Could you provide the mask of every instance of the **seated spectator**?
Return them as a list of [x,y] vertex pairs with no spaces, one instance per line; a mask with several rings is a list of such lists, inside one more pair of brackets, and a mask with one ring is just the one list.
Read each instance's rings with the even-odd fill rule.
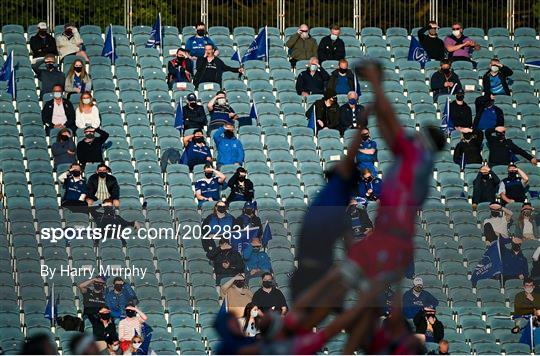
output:
[[412,319],[420,312],[426,307],[434,309],[438,306],[439,302],[432,294],[425,290],[423,290],[423,281],[421,277],[416,277],[413,281],[413,288],[405,292],[402,299],[403,314],[407,319]]
[[517,333],[521,331],[521,336],[518,342],[522,344],[528,345],[530,349],[536,349],[540,341],[540,310],[535,310],[530,319],[523,319],[523,328],[517,327],[511,330],[513,333]]
[[70,24],[65,24],[63,32],[56,37],[56,44],[60,57],[61,62],[66,56],[71,55],[82,57],[86,62],[90,62],[89,58],[84,49],[83,41],[76,27]]
[[237,319],[242,317],[246,306],[248,303],[252,302],[253,295],[248,286],[245,280],[245,276],[242,274],[238,274],[230,279],[221,286],[220,291],[221,296],[227,303],[227,307],[228,313],[232,314]]
[[[530,203],[524,203],[522,206],[521,211],[516,223],[515,236],[523,240],[537,240],[540,236],[538,229],[538,225],[540,220],[540,217],[535,213],[534,209]],[[534,266],[534,260],[533,263]]]
[[[108,239],[113,239],[120,238],[123,247],[127,246],[126,239],[123,238],[124,234],[128,236],[134,231],[130,227],[138,229],[142,226],[138,221],[127,221],[118,214],[113,204],[113,200],[109,198],[102,201],[102,206],[103,212],[99,211],[93,206],[89,208],[89,211],[95,224],[95,228],[101,229],[102,236],[107,236]],[[117,235],[113,235],[113,233],[107,231],[107,226],[115,226]],[[100,239],[94,239],[94,246],[98,246]]]
[[71,164],[76,162],[76,147],[74,142],[73,142],[71,129],[64,128],[59,131],[57,135],[56,140],[52,145],[51,149],[53,157],[55,170],[60,164]]
[[451,117],[453,121],[455,129],[460,132],[463,132],[464,129],[469,129],[473,127],[472,111],[468,104],[464,100],[464,96],[465,96],[463,91],[457,91],[455,98],[457,98],[450,103],[450,109]]
[[270,259],[267,253],[263,249],[261,241],[258,237],[251,238],[251,244],[245,244],[242,253],[244,261],[245,261],[246,273],[248,279],[260,276],[264,273],[268,272],[272,273],[272,267]]
[[514,310],[513,315],[518,316],[530,315],[534,314],[535,310],[540,310],[540,294],[535,291],[535,287],[534,280],[530,278],[523,278],[523,286],[524,290],[516,294],[514,300]]
[[209,111],[211,119],[209,129],[210,132],[221,127],[226,124],[234,125],[234,120],[238,120],[238,116],[235,112],[233,108],[229,104],[226,95],[224,91],[218,91],[214,97],[208,102],[207,107]]
[[359,192],[358,196],[367,200],[368,201],[378,201],[380,197],[382,185],[382,180],[376,176],[373,176],[371,172],[368,168],[364,168],[361,172],[362,172],[362,178],[359,182],[358,187]]
[[230,240],[225,238],[220,238],[218,248],[214,248],[207,252],[207,256],[210,261],[212,261],[214,269],[214,273],[216,276],[216,285],[221,285],[224,279],[231,278],[238,275],[239,273],[243,273],[245,268],[244,262],[239,252],[233,249],[230,243]]
[[214,131],[213,138],[217,152],[217,167],[219,170],[221,166],[230,164],[242,166],[244,160],[244,151],[242,143],[235,135],[234,126],[231,124],[227,124]]
[[275,311],[281,313],[281,315],[285,315],[288,310],[288,306],[285,298],[283,294],[277,287],[271,273],[267,272],[261,275],[262,283],[262,287],[255,292],[253,296],[253,303],[258,306],[260,310],[264,312],[271,311]]
[[92,91],[92,83],[90,75],[86,71],[85,65],[82,60],[78,59],[72,63],[70,68],[66,77],[65,86],[65,90],[67,94],[68,100],[72,93],[80,94]]
[[[500,204],[496,202],[492,202],[489,206],[490,212],[491,217],[484,220],[483,225],[484,231],[484,235],[489,242],[493,241],[499,236],[504,238],[508,238],[509,236],[508,226],[513,222],[512,218],[513,214],[512,211],[504,207]],[[486,233],[486,229],[489,224],[492,230],[496,235],[494,239]]]
[[499,165],[509,165],[515,160],[515,156],[519,155],[523,157],[533,165],[536,166],[538,162],[536,158],[524,150],[513,143],[511,139],[507,139],[505,133],[507,129],[503,126],[499,126],[492,129],[488,129],[485,133],[489,150],[489,155],[488,162],[491,167]]
[[99,110],[97,106],[94,102],[92,96],[90,92],[86,91],[81,94],[80,99],[79,107],[76,111],[76,126],[80,129],[84,129],[90,126],[94,128],[99,128],[101,124],[100,115]]
[[234,175],[228,180],[227,185],[231,190],[230,194],[227,199],[227,203],[231,204],[229,203],[236,201],[252,201],[254,197],[254,191],[253,182],[247,178],[247,172],[245,168],[239,167],[236,171]]
[[205,137],[201,129],[195,129],[192,135],[185,135],[183,139],[184,149],[184,154],[187,160],[187,164],[191,172],[195,165],[201,164],[212,163],[212,158],[211,154],[210,149],[206,144]]
[[56,42],[53,36],[49,34],[47,26],[45,22],[40,22],[37,26],[37,33],[31,37],[29,42],[32,55],[34,60],[45,57],[46,55],[50,54],[54,56],[58,55],[58,51],[56,46]]
[[[103,145],[110,135],[105,131],[99,128],[94,128],[90,126],[84,129],[84,139],[80,141],[77,145],[77,157],[84,171],[86,163],[100,163],[104,162],[103,157]],[[95,133],[99,133],[99,136],[95,137]]]
[[167,82],[169,89],[173,89],[173,86],[177,83],[192,83],[193,67],[193,62],[190,57],[188,51],[182,48],[179,48],[176,53],[176,57],[168,62],[168,66]]
[[501,251],[503,279],[506,281],[512,279],[519,279],[524,280],[524,278],[529,277],[528,264],[526,257],[523,254],[521,248],[522,239],[514,238],[511,241],[511,250],[510,250],[503,246],[500,247]]
[[63,92],[62,85],[57,84],[52,88],[53,98],[45,103],[41,112],[42,121],[45,126],[45,131],[48,136],[52,128],[61,129],[68,128],[74,133],[76,129],[75,118],[75,111],[70,101],[63,99]]
[[[213,239],[201,239],[203,247],[208,256],[209,253],[213,254],[216,247],[214,239],[220,238],[225,231],[233,231],[234,219],[235,219],[232,215],[228,213],[228,208],[226,203],[218,200],[214,207],[213,212],[204,219],[201,225],[204,232],[210,231],[210,235]],[[227,241],[220,241],[220,243],[230,243]]]
[[357,198],[352,198],[346,212],[351,225],[350,232],[353,241],[346,241],[348,246],[358,240],[362,239],[373,230],[373,224],[366,210],[366,207],[368,203],[367,199],[360,197],[355,197]]
[[337,102],[337,97],[335,92],[331,89],[327,89],[325,93],[323,98],[316,100],[306,113],[307,118],[309,121],[315,109],[315,115],[317,128],[316,133],[323,129],[338,129],[340,125],[340,108]]
[[187,39],[185,46],[186,50],[190,55],[192,60],[196,60],[205,56],[205,45],[212,45],[216,48],[215,44],[209,36],[207,36],[205,24],[203,22],[199,22],[195,24],[196,34]]
[[106,340],[112,338],[118,339],[115,323],[111,316],[110,310],[106,307],[104,307],[99,310],[99,322],[94,325],[93,330],[93,335],[97,345],[98,349],[101,351],[107,348],[107,344]]
[[194,129],[198,129],[203,130],[205,125],[208,123],[206,114],[203,106],[198,104],[196,95],[193,93],[189,93],[186,98],[187,102],[183,107],[184,121],[184,130]]
[[107,355],[122,355],[122,353],[120,347],[120,343],[117,335],[114,337],[109,337],[105,339],[105,340],[107,347],[103,352],[102,350],[102,354]]
[[113,318],[118,319],[125,317],[125,311],[128,304],[134,305],[138,305],[138,300],[136,295],[129,283],[125,283],[121,277],[115,277],[113,281],[113,286],[108,288],[105,295],[105,299],[106,303],[110,310],[110,314]]
[[309,27],[305,24],[301,24],[296,34],[292,35],[286,42],[285,44],[289,49],[289,54],[291,66],[293,68],[295,68],[297,62],[303,60],[307,60],[313,57],[317,57],[317,43],[315,39],[310,36],[309,31]]
[[356,156],[357,167],[359,171],[367,169],[371,172],[372,176],[376,177],[378,172],[373,162],[377,161],[377,142],[371,139],[370,132],[367,127],[362,129],[361,135],[362,139],[362,142]]
[[355,81],[356,79],[352,71],[348,67],[348,63],[346,59],[339,60],[339,65],[338,69],[334,70],[330,76],[327,86],[327,88],[333,89],[338,95],[343,94],[347,94],[352,91],[355,92]]
[[513,163],[508,166],[508,177],[502,179],[499,188],[499,194],[503,203],[503,204],[507,204],[516,202],[523,203],[527,198],[526,193],[528,189],[528,183],[529,179],[527,174],[520,169]]
[[70,338],[66,348],[68,350],[75,350],[74,354],[85,355],[97,355],[99,352],[98,348],[93,337],[80,332],[77,332]]
[[319,61],[316,57],[312,57],[310,60],[309,68],[306,69],[299,74],[296,81],[296,88],[297,94],[305,97],[312,94],[323,94],[325,90],[327,82],[329,81],[330,77],[326,70],[319,65]]
[[467,164],[481,164],[483,161],[482,154],[481,156],[482,151],[483,133],[480,131],[474,132],[469,128],[465,128],[461,131],[462,133],[462,137],[460,142],[456,146],[454,152],[453,159],[454,163],[458,164],[463,170]]
[[476,112],[475,117],[473,124],[473,129],[483,131],[497,127],[504,126],[504,115],[501,109],[495,105],[495,98],[492,94],[492,96],[479,96],[475,101]]
[[317,56],[321,64],[327,60],[333,60],[337,61],[341,60],[345,58],[345,45],[343,41],[339,38],[340,32],[340,27],[337,25],[332,25],[330,29],[331,34],[326,36],[322,38],[319,44],[317,52]]
[[430,355],[450,355],[449,350],[449,343],[448,341],[443,339],[444,340],[439,341],[438,345],[438,349],[427,353]]
[[478,174],[473,183],[473,188],[472,203],[473,209],[476,209],[477,205],[481,203],[487,202],[491,202],[495,201],[499,186],[500,182],[499,178],[487,165],[483,165],[480,169]]
[[90,322],[93,328],[98,329],[100,321],[99,312],[102,308],[106,307],[105,298],[105,280],[101,277],[94,278],[85,280],[77,285],[77,286],[81,293],[83,298],[83,312],[82,316]]
[[142,324],[148,319],[146,315],[140,310],[136,306],[128,305],[125,309],[125,313],[126,317],[119,322],[118,329],[118,335],[120,342],[120,347],[124,352],[128,349],[131,344],[134,337],[138,337],[142,332]]
[[87,202],[89,206],[93,206],[96,201],[100,201],[103,202],[108,199],[112,199],[114,207],[118,208],[120,205],[120,189],[116,178],[112,174],[110,169],[106,164],[102,163],[97,167],[96,173],[89,177],[87,187]]
[[211,164],[207,163],[204,168],[204,178],[197,180],[195,184],[195,196],[199,204],[199,208],[204,202],[216,202],[220,200],[220,187],[224,182],[226,178],[222,173],[215,169],[213,169]]
[[[421,28],[418,32],[418,36],[420,44],[424,48],[428,55],[431,60],[442,61],[446,56],[446,49],[443,40],[440,39],[437,34],[439,27],[435,21],[430,21],[427,26]],[[428,31],[428,34],[426,35],[425,31]]]
[[263,313],[252,301],[245,306],[243,316],[239,319],[241,329],[242,329],[244,336],[249,337],[254,337],[260,333],[259,324],[263,314]]
[[350,129],[359,128],[359,118],[364,106],[358,103],[358,94],[354,91],[350,91],[347,95],[348,101],[340,107],[340,125],[339,129],[342,136],[346,130]]
[[479,45],[468,37],[463,34],[463,29],[461,23],[454,23],[452,26],[452,34],[446,37],[444,41],[445,46],[448,53],[448,57],[452,62],[459,61],[467,61],[472,62],[471,57],[474,50],[478,51],[480,49]]
[[[128,345],[127,350],[122,354],[125,355],[138,355],[142,352],[138,349],[140,349],[143,343],[143,339],[140,335],[135,335],[131,340],[129,344]],[[147,354],[152,354],[151,351],[148,351]]]
[[444,337],[444,327],[442,323],[437,319],[435,309],[425,308],[417,313],[414,318],[414,324],[416,329],[416,333],[425,336],[425,342],[437,343],[441,341]]
[[458,76],[451,68],[451,61],[447,59],[443,59],[440,63],[440,69],[432,74],[430,81],[430,88],[433,92],[433,99],[435,103],[440,95],[450,95],[451,93],[455,93],[462,90],[462,86],[460,80]]
[[196,66],[196,70],[193,82],[196,87],[198,87],[200,83],[209,82],[213,82],[222,86],[222,76],[225,71],[244,74],[244,70],[242,67],[238,68],[231,67],[225,64],[220,58],[216,57],[215,48],[212,44],[208,44],[204,46],[205,52],[204,57],[197,57]]
[[239,226],[242,229],[249,227],[250,228],[257,227],[259,228],[258,233],[254,236],[261,238],[263,231],[263,226],[260,218],[256,215],[257,207],[257,203],[254,201],[246,201],[243,208],[241,215],[236,218],[235,225]]
[[482,83],[484,91],[484,96],[499,95],[510,95],[509,83],[508,82],[508,77],[512,76],[513,72],[509,67],[505,66],[501,63],[499,59],[493,58],[490,62],[490,68],[484,75],[482,79]]
[[69,170],[58,177],[59,181],[63,186],[64,194],[62,198],[61,206],[66,208],[74,212],[87,212],[88,205],[86,201],[87,191],[87,184],[85,178],[82,177],[82,171],[81,166],[75,162],[70,165]]
[[[65,82],[65,76],[63,72],[59,70],[58,66],[55,63],[55,56],[52,54],[48,54],[42,59],[38,59],[32,66],[33,71],[35,72],[36,76],[40,83],[40,95],[39,99],[42,101],[44,94],[51,93],[56,85],[60,85],[63,89]],[[39,67],[44,63],[45,65],[45,70]]]

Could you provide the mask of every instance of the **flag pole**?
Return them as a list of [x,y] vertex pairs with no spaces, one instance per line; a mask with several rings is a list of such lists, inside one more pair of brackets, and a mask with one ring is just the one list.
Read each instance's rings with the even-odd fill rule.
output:
[[269,43],[268,34],[267,25],[265,25],[265,42],[266,46],[265,55],[266,62],[268,65],[269,59]]
[[163,56],[163,48],[162,23],[161,14],[159,11],[158,15],[159,19],[159,51],[161,56]]
[[55,327],[55,301],[54,286],[54,282],[52,283],[51,292],[51,322],[53,327]]
[[112,24],[110,24],[111,43],[112,45],[112,63],[115,64],[115,55],[116,57],[115,50],[115,43],[113,31]]

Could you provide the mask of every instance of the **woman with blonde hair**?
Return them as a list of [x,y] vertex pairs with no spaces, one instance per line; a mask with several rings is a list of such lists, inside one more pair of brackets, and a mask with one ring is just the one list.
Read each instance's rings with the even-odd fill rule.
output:
[[77,108],[76,113],[76,127],[82,130],[90,126],[94,128],[100,128],[100,116],[99,111],[97,105],[94,104],[92,96],[90,92],[86,91],[81,94],[78,110]]
[[89,73],[87,73],[86,68],[82,60],[78,59],[72,63],[70,68],[66,77],[65,84],[65,91],[69,98],[71,94],[79,94],[83,93],[87,91],[91,91],[92,87],[91,88],[92,82]]

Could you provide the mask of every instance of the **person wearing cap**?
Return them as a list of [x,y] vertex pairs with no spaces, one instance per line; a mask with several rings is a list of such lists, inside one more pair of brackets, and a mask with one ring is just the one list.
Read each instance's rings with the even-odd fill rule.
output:
[[469,128],[463,128],[461,132],[462,132],[462,137],[460,141],[456,146],[454,150],[453,161],[461,167],[463,170],[467,164],[481,164],[483,161],[482,154],[481,156],[482,150],[483,134],[481,131],[473,132],[473,130]]
[[233,231],[235,218],[228,212],[228,206],[225,201],[218,200],[215,204],[212,213],[210,214],[202,221],[201,226],[202,230],[205,233],[209,232],[210,239],[201,239],[203,248],[207,254],[207,257],[212,257],[216,252],[216,248],[215,239],[224,236],[225,231]]
[[356,79],[352,71],[348,67],[348,61],[345,59],[340,59],[339,61],[338,68],[333,71],[326,87],[332,89],[339,95],[347,94],[352,91],[355,91],[355,83]]
[[[63,89],[65,82],[65,76],[63,72],[59,70],[58,66],[55,63],[55,56],[52,54],[47,54],[43,58],[36,61],[32,66],[33,71],[35,72],[36,76],[40,83],[40,100],[42,100],[44,95],[45,94],[53,92],[53,88],[57,85],[60,85]],[[41,64],[45,64],[45,68],[41,68]]]
[[534,211],[534,209],[530,203],[523,203],[520,214],[517,220],[515,227],[515,236],[524,240],[537,240],[540,236],[538,228],[538,224],[540,223],[540,218]]
[[404,293],[402,299],[403,315],[408,319],[413,319],[417,313],[423,310],[423,308],[428,307],[434,309],[438,306],[439,302],[432,294],[427,291],[423,289],[423,281],[421,277],[416,277],[413,281],[413,287],[409,290]]
[[190,58],[188,51],[183,48],[178,48],[175,58],[169,61],[167,67],[168,67],[167,82],[169,89],[173,89],[174,84],[183,82],[186,83],[192,83],[193,62]]
[[440,61],[440,69],[433,73],[430,80],[430,87],[433,93],[433,99],[436,104],[439,95],[450,95],[451,93],[455,93],[462,90],[462,86],[459,77],[451,68],[451,64],[450,60],[444,59]]
[[479,130],[484,131],[492,128],[504,126],[504,114],[502,110],[495,105],[495,96],[491,95],[483,95],[475,99],[475,117],[473,123],[473,130]]
[[342,136],[346,130],[351,129],[360,128],[359,118],[361,113],[364,109],[363,105],[359,104],[358,95],[355,91],[350,91],[347,95],[347,102],[341,106],[339,112],[340,118],[339,131]]
[[83,317],[89,320],[93,328],[98,328],[97,324],[100,322],[99,315],[99,309],[106,308],[105,297],[105,280],[102,276],[90,279],[86,279],[77,285],[77,286],[81,293],[83,298]]
[[245,244],[242,251],[242,255],[245,262],[246,273],[247,279],[260,276],[264,273],[268,272],[272,273],[272,266],[269,255],[265,252],[260,238],[255,237],[251,239],[251,243]]
[[201,164],[212,163],[212,157],[210,149],[206,143],[206,140],[202,130],[200,129],[195,129],[192,135],[185,135],[183,139],[185,160],[187,160],[187,164],[191,172],[195,166]]
[[210,163],[206,163],[204,167],[204,177],[196,181],[195,186],[195,196],[197,200],[200,208],[205,202],[216,202],[220,200],[220,189],[226,179],[226,176],[218,170],[214,169]]
[[314,94],[323,94],[325,90],[327,82],[330,80],[330,76],[325,69],[320,66],[319,61],[316,56],[310,59],[309,67],[300,73],[297,78],[296,83],[296,90],[298,95],[306,96]]
[[506,128],[503,126],[499,126],[494,128],[486,130],[485,134],[489,150],[489,155],[488,162],[491,167],[498,165],[508,165],[514,161],[517,155],[521,156],[531,163],[535,167],[538,162],[534,156],[518,146],[510,139],[506,138]]
[[52,129],[62,129],[66,128],[71,130],[73,134],[76,129],[76,117],[75,110],[71,102],[63,98],[63,92],[62,85],[57,84],[52,87],[53,99],[50,100],[44,103],[41,113],[42,121],[45,126],[45,131],[48,136]]
[[508,176],[502,179],[500,184],[498,193],[500,196],[503,204],[508,204],[516,202],[523,203],[527,198],[526,194],[528,189],[528,184],[529,180],[528,175],[514,164],[510,164],[508,167]]
[[245,266],[242,257],[238,251],[232,248],[231,240],[223,237],[219,240],[219,245],[217,248],[213,248],[206,253],[207,258],[213,263],[214,273],[216,276],[216,285],[221,285],[224,278],[227,279],[235,276],[240,273],[244,273]]
[[227,199],[227,203],[231,204],[229,203],[236,201],[252,201],[254,197],[254,186],[252,181],[247,178],[247,170],[243,167],[239,167],[230,179],[228,180],[227,185],[231,190],[230,194]]
[[365,169],[368,169],[373,177],[377,177],[378,172],[374,164],[377,159],[377,154],[378,150],[377,146],[377,142],[371,138],[369,129],[366,127],[361,129],[361,134],[362,142],[356,156],[357,169],[361,172]]
[[512,69],[502,64],[498,58],[493,58],[490,62],[490,66],[488,71],[484,75],[482,79],[482,83],[485,96],[496,95],[510,95],[510,91],[509,86],[508,79],[513,73]]
[[340,27],[335,24],[330,27],[330,34],[322,38],[319,43],[317,52],[317,56],[321,64],[326,60],[330,60],[339,61],[345,58],[345,45],[342,39],[339,38],[340,32]]
[[29,42],[32,55],[34,59],[42,58],[49,54],[56,56],[58,52],[55,39],[51,34],[49,34],[47,26],[45,22],[40,22],[37,26],[37,33],[31,37]]
[[360,197],[351,198],[351,201],[348,207],[346,212],[347,216],[347,221],[350,222],[350,233],[345,235],[346,237],[346,242],[347,246],[354,241],[362,239],[373,230],[373,224],[366,210],[368,203],[367,199]]
[[435,309],[427,307],[422,309],[415,315],[413,320],[415,327],[416,334],[424,335],[425,339],[425,342],[436,343],[440,342],[444,337],[444,325],[437,318]]
[[[437,32],[439,28],[438,24],[434,21],[430,21],[427,26],[423,27],[418,30],[418,36],[420,44],[424,48],[428,55],[431,60],[435,60],[440,61],[446,58],[446,49],[443,41],[438,37]],[[426,36],[426,31],[428,32]]]
[[83,41],[75,25],[70,24],[66,24],[62,33],[56,36],[56,43],[60,57],[60,59],[62,62],[65,56],[72,55],[82,57],[86,62],[90,62],[89,58],[84,49]]
[[309,28],[307,24],[303,24],[298,27],[297,33],[293,34],[286,42],[285,44],[288,48],[290,59],[291,67],[295,68],[297,62],[303,60],[307,60],[313,57],[316,57],[318,48],[316,39],[312,38],[309,32]]
[[243,74],[245,70],[241,67],[237,68],[226,65],[220,58],[216,57],[216,49],[214,45],[210,44],[206,44],[204,47],[204,57],[197,57],[196,66],[196,72],[193,81],[194,84],[197,88],[201,83],[212,82],[222,85],[222,76],[225,71],[230,72]]
[[340,108],[338,104],[337,99],[336,92],[330,88],[325,91],[324,97],[315,101],[307,111],[306,116],[309,121],[313,114],[313,110],[315,110],[315,116],[317,128],[316,133],[323,129],[338,129],[340,126]]
[[255,227],[259,228],[258,229],[257,233],[250,237],[261,237],[263,232],[263,226],[260,218],[256,215],[257,209],[257,205],[256,201],[246,201],[244,204],[241,215],[236,218],[235,225],[237,225],[242,229],[249,227],[251,228]]
[[[483,223],[484,235],[488,241],[492,241],[499,236],[504,238],[508,238],[509,236],[508,226],[511,224],[513,215],[512,211],[504,207],[499,203],[494,201],[489,205],[490,213],[490,217],[485,219]],[[493,230],[495,236],[488,232]]]
[[183,106],[184,124],[184,130],[194,129],[198,129],[203,130],[208,122],[205,110],[204,110],[203,106],[198,104],[196,95],[193,93],[191,93],[186,96],[187,103]]
[[217,152],[217,167],[219,170],[222,165],[242,165],[244,161],[244,151],[242,143],[235,135],[234,126],[231,124],[226,124],[213,132],[213,138]]
[[472,205],[473,209],[477,208],[478,204],[488,202],[494,202],[499,188],[500,180],[498,176],[492,171],[488,165],[483,165],[480,169],[476,177],[473,182],[473,186]]
[[464,100],[465,95],[463,90],[456,91],[455,100],[451,101],[449,108],[454,125],[455,129],[459,132],[462,132],[466,129],[472,129],[473,126],[472,111],[470,107]]
[[120,187],[116,178],[112,174],[110,169],[106,164],[102,163],[96,168],[96,173],[92,174],[88,180],[87,187],[87,202],[90,207],[93,206],[96,201],[100,201],[104,204],[106,200],[112,200],[112,203],[117,209],[120,205]]
[[238,116],[234,110],[229,104],[225,92],[220,90],[216,94],[208,103],[207,106],[211,118],[209,128],[210,132],[221,127],[226,124],[234,125],[234,120],[238,120]]
[[[86,163],[100,163],[104,162],[103,157],[103,145],[109,137],[108,133],[100,128],[96,128],[89,126],[84,129],[84,139],[78,142],[77,147],[77,157],[80,163],[84,170]],[[94,135],[97,133],[99,136]]]

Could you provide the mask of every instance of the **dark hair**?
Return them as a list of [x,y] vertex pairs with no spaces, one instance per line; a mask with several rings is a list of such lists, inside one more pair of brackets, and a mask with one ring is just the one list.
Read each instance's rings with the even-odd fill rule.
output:
[[114,342],[119,341],[117,335],[113,334],[114,335],[110,335],[105,338],[105,343],[106,341],[107,345],[112,345]]
[[533,283],[534,285],[534,281],[531,277],[527,277],[523,279],[523,285],[530,283]]
[[273,280],[273,276],[272,273],[268,272],[264,272],[261,276],[261,279],[264,279],[265,276],[271,276]]
[[55,86],[54,84],[52,90],[53,88],[53,92],[56,87],[60,87],[63,92],[64,90],[64,89],[63,85],[59,84],[55,84]]
[[77,163],[79,162],[75,162],[71,164],[69,168],[72,168],[73,166],[77,166],[81,167],[81,164]]
[[336,24],[334,24],[329,28],[332,30],[340,30],[340,26]]
[[[256,307],[256,305],[252,302],[250,302],[245,306],[243,315],[244,321],[243,331],[244,333],[249,325],[248,323],[250,318],[251,318],[251,312],[254,307]],[[258,317],[256,317],[255,320],[255,326],[257,330],[258,328]]]
[[436,151],[440,151],[445,147],[446,143],[446,138],[444,134],[441,130],[440,128],[430,125],[424,128],[427,135],[428,135],[435,147]]
[[[44,333],[40,333],[33,336],[29,337],[25,343],[23,344],[22,349],[20,354],[25,355],[37,355],[42,354],[44,355],[51,351],[56,353],[56,348],[48,334]],[[46,350],[47,345],[51,350]]]
[[66,128],[61,129],[58,133],[56,138],[56,142],[61,142],[61,138],[63,134],[67,132],[68,133],[71,135],[72,134],[70,129]]
[[441,66],[445,64],[451,65],[451,61],[448,59],[442,59],[440,62],[440,64]]
[[204,26],[206,27],[205,23],[201,21],[200,21],[195,24],[195,28],[199,27],[200,26]]
[[100,163],[97,167],[96,170],[100,168],[105,167],[109,173],[111,171],[109,167],[104,163]]
[[113,281],[113,284],[119,281],[124,282],[124,280],[120,277],[115,277]]
[[212,164],[210,163],[206,163],[203,168],[204,169],[209,168],[213,168]]
[[[104,198],[103,203],[109,203],[113,204],[114,200],[110,198],[106,198],[108,199],[105,199]],[[118,276],[117,278],[119,278]]]
[[199,133],[203,134],[203,130],[198,128],[199,129],[195,129],[193,132],[193,134]]

